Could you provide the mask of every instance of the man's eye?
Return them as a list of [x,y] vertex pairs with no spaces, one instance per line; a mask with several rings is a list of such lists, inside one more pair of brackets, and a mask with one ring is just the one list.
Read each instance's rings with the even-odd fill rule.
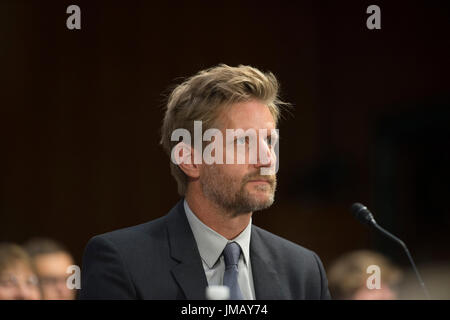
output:
[[11,277],[9,278],[8,278],[0,280],[0,286],[7,287],[11,287],[16,285],[17,281],[15,278]]
[[246,142],[246,137],[239,137],[241,138],[237,138],[236,141],[237,144],[245,144]]
[[27,280],[27,284],[31,286],[38,286],[39,283],[37,278],[33,276],[34,277],[29,277]]
[[268,146],[272,146],[274,145],[276,140],[271,138],[272,137],[268,137],[264,139]]

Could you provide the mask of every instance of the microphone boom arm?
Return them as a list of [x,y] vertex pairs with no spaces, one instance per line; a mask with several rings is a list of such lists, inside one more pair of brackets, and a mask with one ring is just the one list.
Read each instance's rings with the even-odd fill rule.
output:
[[382,233],[388,237],[401,245],[405,251],[412,266],[420,285],[422,288],[424,292],[427,299],[430,300],[431,298],[423,280],[422,279],[418,270],[408,249],[406,245],[403,241],[386,230],[380,226],[375,222],[376,223],[372,223],[372,226]]

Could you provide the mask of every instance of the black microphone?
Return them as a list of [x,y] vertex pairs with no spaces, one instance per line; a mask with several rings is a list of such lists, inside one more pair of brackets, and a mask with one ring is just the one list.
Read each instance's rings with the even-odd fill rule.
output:
[[374,228],[379,231],[384,235],[393,240],[402,246],[406,253],[412,266],[415,273],[418,281],[423,290],[425,295],[427,299],[431,299],[429,293],[422,279],[409,251],[407,247],[403,241],[386,230],[378,225],[374,218],[373,214],[367,209],[367,207],[360,203],[355,203],[351,206],[351,210],[356,219],[362,223]]

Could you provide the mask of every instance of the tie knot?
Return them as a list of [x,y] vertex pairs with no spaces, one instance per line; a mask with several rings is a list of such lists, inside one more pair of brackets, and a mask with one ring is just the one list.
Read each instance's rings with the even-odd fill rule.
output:
[[237,265],[240,257],[241,249],[239,245],[235,242],[232,242],[227,244],[223,252],[225,262],[225,266],[228,267],[233,265]]

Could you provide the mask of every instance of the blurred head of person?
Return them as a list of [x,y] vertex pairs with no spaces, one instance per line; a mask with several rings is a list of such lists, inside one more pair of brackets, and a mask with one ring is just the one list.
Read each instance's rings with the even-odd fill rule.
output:
[[[328,277],[330,293],[334,299],[347,300],[394,300],[398,298],[396,286],[399,284],[402,274],[399,268],[395,266],[384,256],[378,253],[367,250],[358,250],[346,254],[340,257],[330,265],[327,273]],[[367,285],[368,279],[374,274],[368,266],[376,266],[379,268],[380,288],[374,288]]]
[[44,238],[35,238],[30,240],[25,244],[25,248],[31,257],[33,261],[42,291],[43,299],[48,300],[70,300],[75,299],[76,291],[67,287],[67,278],[71,275],[67,273],[67,268],[75,263],[71,255],[63,245],[53,240]]
[[34,271],[31,259],[25,250],[18,245],[10,243],[0,243],[0,300],[37,300],[41,298],[41,293],[39,288],[38,279]]

